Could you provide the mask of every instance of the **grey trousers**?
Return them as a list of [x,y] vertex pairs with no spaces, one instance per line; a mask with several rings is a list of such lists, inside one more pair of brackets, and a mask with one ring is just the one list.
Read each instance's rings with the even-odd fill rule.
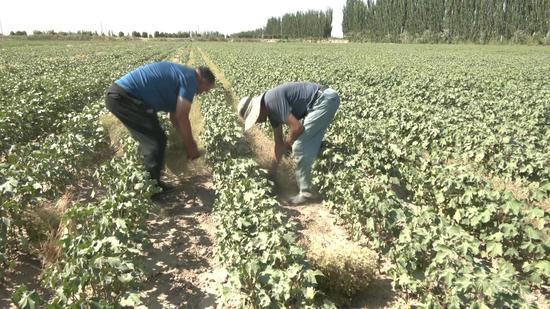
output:
[[328,88],[319,96],[308,111],[308,115],[303,119],[303,123],[305,130],[293,144],[293,154],[297,161],[296,179],[301,192],[310,191],[312,186],[311,177],[312,165],[318,154],[322,141],[327,129],[332,121],[340,104],[340,99],[337,92],[330,88]]

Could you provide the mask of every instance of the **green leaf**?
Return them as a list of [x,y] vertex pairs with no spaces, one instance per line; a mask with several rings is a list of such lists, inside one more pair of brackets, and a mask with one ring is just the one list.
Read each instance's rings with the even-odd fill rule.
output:
[[538,231],[534,229],[530,226],[526,226],[525,229],[525,231],[527,235],[530,239],[539,240],[540,240],[540,235],[539,231]]
[[122,297],[119,303],[121,306],[126,307],[130,307],[135,308],[140,306],[143,304],[141,300],[140,295],[137,293],[128,293]]
[[30,309],[39,308],[37,307],[41,302],[39,295],[34,290],[29,292],[24,285],[16,290],[12,296],[12,301],[17,304],[17,307],[23,309]]
[[305,298],[309,300],[313,300],[314,299],[316,294],[316,290],[312,287],[308,287],[307,286],[306,291],[304,294]]
[[119,276],[118,275],[118,280],[123,283],[128,283],[132,281],[133,279],[133,277],[131,273],[125,273],[127,274],[123,274]]
[[493,257],[502,256],[503,252],[503,248],[501,243],[499,242],[488,242],[487,245],[487,251],[489,255],[489,256]]
[[545,261],[540,261],[536,263],[535,262],[534,268],[536,268],[539,273],[542,274],[548,278],[549,276],[550,278],[550,261],[544,260]]
[[436,198],[436,202],[439,204],[443,204],[441,203],[445,202],[445,195],[441,192],[437,192],[435,196]]

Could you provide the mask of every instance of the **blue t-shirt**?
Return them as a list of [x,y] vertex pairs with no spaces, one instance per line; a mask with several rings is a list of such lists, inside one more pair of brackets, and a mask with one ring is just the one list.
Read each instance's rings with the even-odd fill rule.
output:
[[176,108],[177,97],[180,96],[191,102],[197,90],[197,83],[195,70],[182,65],[169,62],[157,62],[142,66],[130,72],[115,82],[131,96],[146,103],[156,111],[175,112]]

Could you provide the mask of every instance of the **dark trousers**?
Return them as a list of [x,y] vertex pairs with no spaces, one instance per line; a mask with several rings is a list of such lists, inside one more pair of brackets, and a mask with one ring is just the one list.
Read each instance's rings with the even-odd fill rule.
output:
[[144,158],[145,169],[150,173],[151,178],[159,181],[164,161],[164,157],[167,139],[164,131],[161,127],[155,111],[149,107],[143,102],[131,97],[119,86],[114,82],[108,90],[106,96],[106,103],[107,109],[115,115],[126,127],[134,139],[138,141],[140,150]]

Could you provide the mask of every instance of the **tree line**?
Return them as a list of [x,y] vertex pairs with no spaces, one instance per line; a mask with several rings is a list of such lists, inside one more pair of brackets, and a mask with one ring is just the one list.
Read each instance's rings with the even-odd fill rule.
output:
[[550,42],[550,0],[375,0],[347,0],[343,10],[343,31],[345,36],[352,39],[397,42],[417,41],[426,42],[468,42],[485,43],[493,41],[511,41],[517,43],[525,43],[530,40],[540,43]]
[[272,17],[268,19],[265,27],[250,31],[239,32],[231,35],[231,37],[240,38],[283,38],[287,39],[304,38],[326,38],[331,36],[332,26],[332,18],[333,12],[331,8],[325,11],[309,10],[305,12],[288,13],[280,17]]
[[[202,32],[194,31],[185,31],[187,32],[180,31],[173,33],[156,31],[152,34],[147,32],[134,31],[126,33],[120,31],[116,33],[110,30],[105,33],[99,33],[96,31],[58,32],[52,30],[44,31],[35,30],[31,33],[33,38],[41,39],[54,38],[71,38],[75,37],[82,38],[107,37],[114,38],[118,37],[119,38],[192,38],[215,39],[225,39],[225,35],[216,31],[206,31]],[[27,32],[28,31],[10,31],[9,36],[20,37],[31,37]]]

